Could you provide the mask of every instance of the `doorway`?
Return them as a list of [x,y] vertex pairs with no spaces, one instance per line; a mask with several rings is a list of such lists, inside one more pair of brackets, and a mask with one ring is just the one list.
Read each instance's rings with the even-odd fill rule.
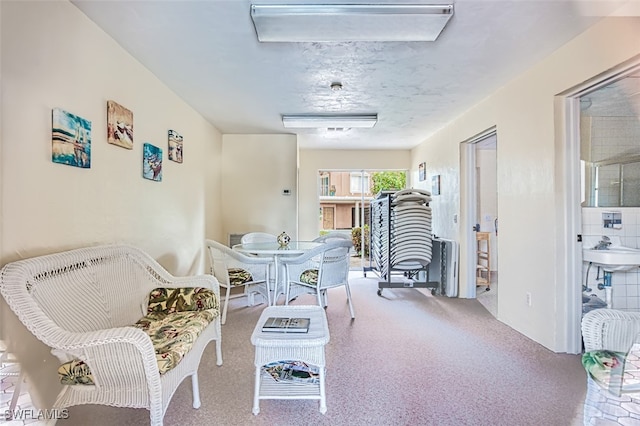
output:
[[335,206],[322,206],[322,228],[325,230],[335,230]]
[[497,179],[497,134],[494,127],[464,142],[461,147],[461,161],[466,177],[463,181],[465,188],[467,208],[462,210],[464,217],[462,221],[464,228],[460,235],[466,239],[467,273],[467,278],[469,282],[467,297],[477,298],[495,318],[498,314],[498,202]]
[[[581,349],[581,334],[580,325],[583,312],[583,290],[587,289],[587,296],[600,295],[587,279],[586,269],[582,257],[582,237],[589,234],[607,234],[602,225],[602,212],[597,208],[620,211],[626,208],[621,201],[625,200],[620,171],[624,167],[611,161],[598,158],[591,152],[591,144],[597,144],[597,133],[592,133],[594,121],[617,121],[614,133],[617,141],[624,132],[620,122],[626,114],[619,110],[614,113],[615,118],[606,117],[610,113],[595,112],[603,108],[631,107],[634,125],[640,108],[638,83],[640,79],[640,60],[634,59],[561,94],[563,119],[564,123],[563,172],[560,177],[565,187],[562,228],[564,240],[563,250],[566,261],[561,277],[568,285],[564,288],[567,307],[565,313],[567,353],[579,353]],[[637,136],[624,152],[614,152],[626,161],[633,158],[633,153],[638,154]],[[604,179],[598,167],[611,168],[618,173],[615,179]],[[609,155],[614,147],[600,148],[598,155]],[[634,280],[623,277],[625,286]],[[604,185],[619,185],[614,191]],[[632,283],[636,288],[625,290],[637,291],[640,286]],[[588,144],[580,139],[588,135]],[[625,86],[623,95],[617,90]],[[608,198],[601,197],[608,191]],[[621,233],[626,237],[628,229]],[[612,279],[615,292],[616,281]],[[633,278],[638,282],[638,274]],[[629,85],[635,89],[629,90]]]

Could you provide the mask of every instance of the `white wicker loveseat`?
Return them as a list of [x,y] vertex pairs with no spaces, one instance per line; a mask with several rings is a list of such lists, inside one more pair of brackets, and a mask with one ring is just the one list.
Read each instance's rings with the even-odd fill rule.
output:
[[[121,407],[145,408],[149,410],[151,425],[161,425],[167,406],[179,384],[188,376],[192,377],[193,407],[200,407],[197,373],[202,353],[209,342],[215,339],[217,364],[221,365],[221,330],[219,314],[219,288],[217,280],[211,274],[176,278],[170,274],[146,253],[134,247],[123,245],[111,245],[77,249],[13,262],[4,266],[0,272],[0,290],[8,305],[27,328],[41,341],[52,349],[52,353],[63,363],[79,361],[87,368],[91,378],[90,383],[65,385],[52,408],[63,408],[81,404],[97,404]],[[179,311],[184,315],[207,314],[207,322],[201,322],[197,337],[188,337],[192,344],[175,364],[161,373],[159,356],[150,335],[134,324],[149,316],[147,310],[152,289],[157,295],[157,288],[174,295],[179,291],[208,295],[206,310],[192,308],[190,313],[176,308],[175,297],[169,304],[165,298],[164,305],[156,303],[155,307],[173,304],[171,311]],[[184,297],[179,295],[178,308],[184,307]],[[170,315],[162,311],[160,317],[171,319]]]
[[621,311],[613,309],[595,309],[585,314],[581,323],[585,352],[582,362],[590,373],[587,376],[587,393],[584,406],[584,425],[640,425],[640,313]]

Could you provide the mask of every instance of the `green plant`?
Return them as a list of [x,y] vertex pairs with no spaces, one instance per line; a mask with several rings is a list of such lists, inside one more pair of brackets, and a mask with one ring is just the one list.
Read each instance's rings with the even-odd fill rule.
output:
[[[353,245],[355,250],[358,255],[362,255],[362,232],[363,232],[361,227],[354,227],[351,232]],[[370,236],[369,225],[364,225],[364,234],[365,240],[364,255],[367,256],[369,255],[370,241]]]
[[406,185],[406,173],[403,171],[385,171],[379,172],[372,173],[371,179],[373,183],[372,190],[372,194],[377,194],[383,190],[390,190],[394,189],[397,190],[404,189]]

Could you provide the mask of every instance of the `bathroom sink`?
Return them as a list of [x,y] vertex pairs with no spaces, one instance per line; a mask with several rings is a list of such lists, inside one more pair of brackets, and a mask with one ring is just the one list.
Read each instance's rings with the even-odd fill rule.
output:
[[637,249],[624,246],[615,246],[611,245],[608,249],[598,250],[591,248],[587,249],[583,249],[583,260],[586,262],[590,262],[599,266],[604,270],[609,272],[624,271],[640,267],[640,249]]

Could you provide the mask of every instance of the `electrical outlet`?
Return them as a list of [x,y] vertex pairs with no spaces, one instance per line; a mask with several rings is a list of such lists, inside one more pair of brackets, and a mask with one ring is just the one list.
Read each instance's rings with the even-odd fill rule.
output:
[[530,291],[529,293],[528,291],[526,294],[526,302],[528,307],[532,306],[531,295]]

